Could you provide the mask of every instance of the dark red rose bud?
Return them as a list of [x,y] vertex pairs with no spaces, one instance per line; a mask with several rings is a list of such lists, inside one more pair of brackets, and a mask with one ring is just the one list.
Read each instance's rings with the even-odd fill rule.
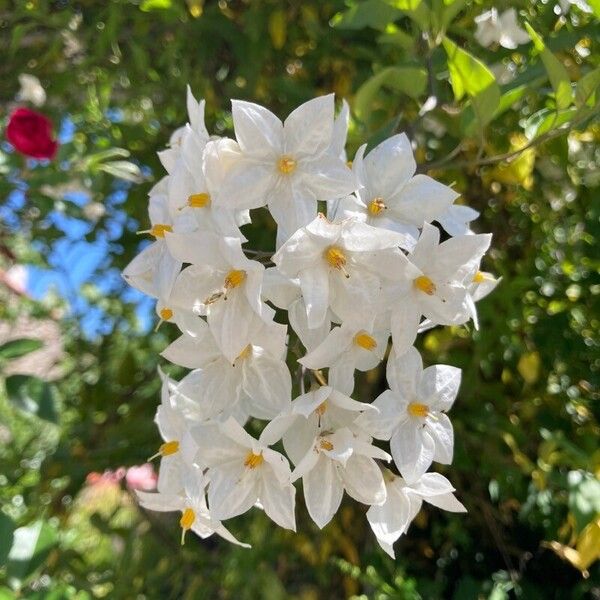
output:
[[39,113],[26,108],[17,108],[10,116],[6,132],[6,136],[8,140],[18,152],[30,157],[40,159],[54,159],[58,148],[58,142],[52,138],[52,122],[45,116]]

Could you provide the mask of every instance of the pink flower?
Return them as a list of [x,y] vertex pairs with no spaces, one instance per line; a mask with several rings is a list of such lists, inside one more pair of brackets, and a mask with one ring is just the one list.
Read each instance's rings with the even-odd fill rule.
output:
[[17,108],[10,116],[6,131],[7,138],[17,151],[29,157],[41,159],[54,159],[58,148],[58,143],[52,136],[52,122],[44,115],[26,108]]
[[148,491],[154,490],[156,488],[157,476],[152,465],[148,463],[141,465],[128,468],[125,477],[127,485],[130,489]]

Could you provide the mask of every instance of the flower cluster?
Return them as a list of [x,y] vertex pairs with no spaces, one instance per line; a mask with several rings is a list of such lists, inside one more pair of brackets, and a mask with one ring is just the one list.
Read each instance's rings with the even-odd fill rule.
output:
[[[324,528],[339,508],[344,492],[369,507],[366,516],[381,546],[393,557],[393,544],[407,529],[424,501],[449,511],[465,511],[445,476],[427,471],[434,461],[449,465],[453,454],[453,429],[447,414],[459,390],[461,370],[444,364],[425,367],[413,345],[418,333],[436,325],[477,324],[475,302],[493,289],[497,280],[480,270],[480,262],[490,243],[490,235],[473,235],[468,226],[478,213],[454,202],[459,194],[417,171],[409,139],[396,134],[367,153],[362,145],[349,167],[344,150],[348,124],[346,104],[335,118],[333,95],[319,97],[296,108],[283,123],[266,108],[240,100],[231,103],[236,140],[209,136],[204,124],[204,102],[198,103],[188,89],[189,124],[175,132],[160,158],[168,174],[150,190],[148,233],[155,239],[128,266],[123,275],[131,285],[156,298],[159,321],[175,324],[182,334],[162,352],[162,357],[191,371],[177,382],[162,373],[162,400],[155,417],[162,439],[157,493],[137,492],[142,505],[151,510],[181,512],[182,538],[190,528],[202,538],[215,534],[240,545],[222,522],[257,507],[281,527],[295,530],[295,482],[301,478],[307,511],[318,526]],[[277,226],[276,253],[246,249],[241,227],[251,222],[249,210],[267,207]],[[373,369],[387,356],[388,389],[369,403],[353,399],[355,372]],[[276,311],[287,316],[289,327],[274,320]]]

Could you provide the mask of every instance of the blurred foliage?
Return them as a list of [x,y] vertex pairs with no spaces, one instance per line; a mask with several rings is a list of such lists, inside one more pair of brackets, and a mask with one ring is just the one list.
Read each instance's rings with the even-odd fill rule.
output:
[[[474,38],[474,18],[493,5],[462,0],[218,0],[128,0],[92,1],[29,0],[0,3],[0,119],[15,107],[20,73],[38,76],[49,98],[43,109],[62,133],[58,159],[51,163],[29,161],[0,145],[0,266],[3,272],[16,263],[61,272],[68,284],[37,301],[3,286],[0,290],[0,320],[59,321],[65,350],[54,382],[8,370],[12,361],[38,348],[28,337],[0,346],[0,505],[0,598],[270,598],[533,599],[600,598],[600,460],[598,414],[598,295],[599,146],[600,6],[593,0],[587,13],[581,3],[520,1],[514,4],[533,41],[514,50],[481,47]],[[433,330],[420,339],[426,362],[447,362],[464,368],[462,392],[452,414],[456,435],[456,462],[445,470],[470,513],[458,517],[425,508],[399,544],[395,563],[377,547],[360,506],[350,502],[323,532],[307,520],[299,493],[299,534],[274,528],[258,510],[232,522],[235,534],[253,544],[252,551],[190,536],[184,548],[179,547],[176,517],[140,512],[124,483],[107,479],[92,484],[88,474],[143,463],[160,442],[151,419],[158,401],[157,355],[175,333],[164,326],[152,334],[137,296],[127,291],[117,274],[145,243],[134,232],[147,226],[146,194],[162,171],[155,153],[167,143],[171,131],[185,121],[185,86],[188,81],[197,96],[206,97],[209,131],[231,134],[230,97],[261,102],[282,116],[316,94],[333,91],[351,103],[350,155],[365,138],[372,145],[395,131],[406,131],[415,144],[420,170],[456,187],[467,204],[482,212],[475,229],[495,233],[486,268],[504,279],[496,291],[479,305],[481,331],[459,328]],[[385,384],[381,371],[362,376],[358,390],[361,400],[372,400]],[[270,248],[273,230],[266,224],[249,231],[254,247]],[[101,251],[83,281],[72,282],[68,276],[99,247]]]

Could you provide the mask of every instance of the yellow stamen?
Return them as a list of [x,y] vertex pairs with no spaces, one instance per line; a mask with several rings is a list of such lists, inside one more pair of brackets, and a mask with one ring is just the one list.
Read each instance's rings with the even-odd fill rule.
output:
[[366,350],[372,351],[377,347],[377,343],[375,339],[366,332],[365,331],[361,331],[355,335],[353,340],[356,345]]
[[231,270],[227,275],[225,279],[225,289],[232,289],[237,287],[241,285],[245,281],[246,277],[246,272],[243,270]]
[[182,529],[181,541],[181,545],[184,545],[186,532],[192,527],[195,521],[196,517],[194,510],[190,508],[186,508],[183,512],[182,516],[180,520],[180,525]]
[[325,401],[319,405],[315,410],[314,412],[320,417],[321,416],[326,412],[327,408],[327,401]]
[[420,403],[410,403],[407,409],[410,415],[414,417],[427,417],[429,413],[428,406],[424,404]]
[[160,456],[161,457],[168,456],[177,453],[179,450],[179,441],[170,441],[162,444],[159,448],[158,452],[149,458],[148,461],[150,461]]
[[432,295],[436,292],[436,287],[433,281],[428,277],[423,275],[414,279],[413,283],[416,288],[428,295]]
[[381,197],[377,197],[372,199],[368,205],[368,212],[373,216],[377,216],[387,208]]
[[278,171],[284,175],[288,175],[291,174],[296,170],[297,166],[297,161],[292,157],[288,155],[284,155],[279,158],[277,165]]
[[337,246],[329,246],[325,251],[323,255],[325,259],[330,266],[343,272],[347,278],[349,275],[346,270],[345,267],[347,260],[346,256],[343,250]]
[[170,308],[164,308],[159,311],[160,318],[164,321],[168,321],[172,318],[174,313],[173,312]]
[[155,224],[148,232],[156,238],[164,238],[166,232],[172,232],[173,230],[171,225],[165,224]]
[[482,283],[485,279],[485,276],[483,272],[479,271],[477,271],[473,278],[473,283],[477,283],[478,284]]
[[334,449],[334,445],[329,441],[324,439],[320,441],[320,448],[324,450],[330,451]]
[[353,164],[353,161],[351,160],[350,160],[346,161],[346,163],[347,167],[352,168]]
[[188,197],[188,206],[195,208],[203,208],[209,205],[211,201],[211,196],[207,193],[199,193],[197,194],[193,194]]
[[262,452],[259,454],[254,454],[251,450],[248,454],[243,465],[251,469],[254,469],[260,466],[264,462],[264,458]]
[[249,358],[248,357],[252,354],[252,345],[248,344],[237,357],[236,360]]

